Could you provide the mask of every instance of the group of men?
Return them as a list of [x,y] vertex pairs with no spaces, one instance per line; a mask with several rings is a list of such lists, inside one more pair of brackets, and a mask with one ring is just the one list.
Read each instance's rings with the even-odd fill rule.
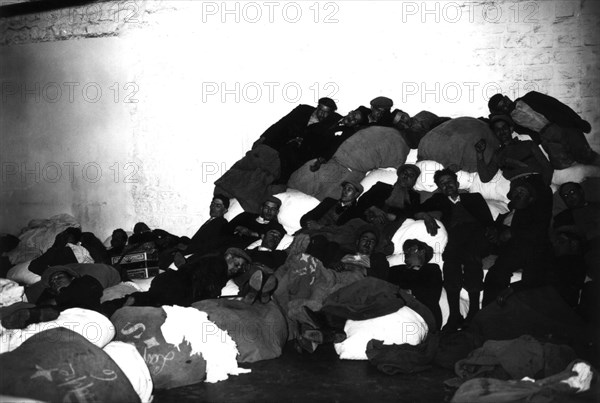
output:
[[[522,271],[521,288],[551,283],[573,290],[584,286],[582,277],[591,272],[582,268],[594,261],[600,225],[593,217],[599,206],[586,202],[581,185],[567,183],[558,191],[569,209],[555,218],[556,233],[549,232],[552,216],[552,192],[549,186],[553,170],[566,168],[576,162],[599,165],[598,154],[591,149],[583,133],[590,132],[591,127],[567,106],[546,95],[530,93],[514,102],[499,94],[489,100],[490,117],[486,119],[500,144],[489,161],[483,158],[487,143],[483,140],[473,145],[482,182],[490,181],[500,169],[510,183],[508,212],[494,220],[483,195],[476,193],[459,193],[458,175],[448,168],[437,171],[433,177],[439,191],[426,199],[413,189],[421,171],[416,165],[405,164],[398,167],[394,185],[378,182],[365,193],[360,181],[348,180],[341,184],[339,198],[326,198],[300,219],[301,228],[288,249],[277,249],[287,232],[277,219],[282,201],[273,195],[264,198],[258,213],[246,211],[228,221],[224,218],[230,206],[230,196],[219,193],[217,187],[209,208],[210,217],[191,238],[164,249],[168,262],[174,262],[179,270],[168,270],[155,278],[149,291],[135,293],[115,303],[125,305],[189,305],[198,300],[218,297],[228,282],[233,279],[246,303],[268,302],[277,285],[275,272],[302,243],[301,251],[311,255],[333,270],[343,270],[347,261],[359,262],[366,275],[389,281],[410,291],[433,311],[439,329],[442,323],[439,301],[443,285],[446,291],[450,313],[445,330],[456,330],[468,324],[479,310],[482,290],[484,307],[497,299],[509,286],[513,272]],[[360,128],[372,125],[396,127],[408,143],[415,147],[425,132],[448,119],[426,113],[412,118],[401,110],[392,111],[393,101],[385,96],[371,100],[371,108],[359,107],[342,117],[336,113],[337,105],[329,98],[321,98],[316,107],[301,105],[269,128],[253,145],[268,147],[280,154],[281,170],[279,181],[285,183],[292,172],[307,161],[314,160],[311,170],[315,170],[332,156],[338,146]],[[442,255],[443,268],[430,262],[434,254],[422,240],[413,239],[404,243],[405,265],[390,267],[386,257],[394,252],[392,237],[407,218],[422,220],[429,234],[435,235],[442,224],[448,233],[448,242]],[[470,303],[466,319],[460,315],[459,300],[462,287],[468,291]],[[498,256],[484,280],[483,259],[491,253]],[[553,259],[553,257],[580,255],[582,266],[572,270],[569,259]],[[141,243],[154,232],[145,226],[134,233]],[[532,141],[521,141],[512,135],[514,130],[531,135]],[[54,291],[57,296],[68,284],[49,277],[48,284],[63,284]],[[125,246],[120,243],[112,248],[120,253]],[[55,271],[53,276],[73,277]],[[118,242],[122,234],[112,234]],[[578,247],[565,248],[574,242]]]

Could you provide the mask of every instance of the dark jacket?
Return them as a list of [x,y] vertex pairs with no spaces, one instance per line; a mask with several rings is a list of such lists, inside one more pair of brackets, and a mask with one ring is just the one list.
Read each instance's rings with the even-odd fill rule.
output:
[[358,201],[358,208],[362,217],[369,207],[374,206],[379,208],[387,212],[398,215],[397,219],[405,219],[413,216],[420,204],[420,194],[413,189],[409,189],[410,204],[403,209],[394,208],[386,206],[385,202],[391,194],[394,186],[382,182],[378,182],[367,191],[367,192],[362,195]]
[[193,253],[203,254],[217,250],[225,244],[228,227],[228,221],[222,217],[217,217],[204,223],[193,236],[185,251],[185,254],[195,254]]
[[[488,206],[481,194],[477,193],[460,193],[460,202],[464,207],[483,227],[487,227],[493,225],[494,221]],[[442,214],[441,221],[448,230],[452,217],[452,209],[453,205],[446,195],[440,193],[436,193],[421,205],[420,211],[426,212],[431,211],[440,211]]]
[[309,119],[316,108],[309,105],[299,105],[288,114],[281,119],[266,130],[261,136],[265,139],[263,144],[278,150],[285,145],[288,141],[297,137],[304,137],[306,133],[307,128],[317,125],[329,126],[334,122],[340,119],[340,115],[336,113],[331,113],[330,116],[323,121],[307,127]]
[[[360,212],[357,207],[357,203],[355,202],[347,206],[343,207],[339,204],[339,200],[331,198],[326,198],[313,209],[300,218],[300,224],[304,229],[309,221],[315,221],[323,225],[342,225],[351,219],[360,217]],[[326,216],[332,209],[336,209],[339,216],[335,222],[327,222]]]

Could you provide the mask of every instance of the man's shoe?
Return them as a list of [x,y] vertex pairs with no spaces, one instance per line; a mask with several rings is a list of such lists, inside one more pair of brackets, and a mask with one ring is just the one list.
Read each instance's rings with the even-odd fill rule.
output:
[[262,287],[263,275],[262,271],[258,270],[251,275],[249,282],[249,289],[245,296],[244,295],[243,301],[247,304],[253,304],[259,294]]
[[277,278],[272,275],[267,278],[267,279],[262,287],[261,293],[260,296],[260,302],[264,304],[268,303],[270,301],[272,293],[274,292],[278,284]]

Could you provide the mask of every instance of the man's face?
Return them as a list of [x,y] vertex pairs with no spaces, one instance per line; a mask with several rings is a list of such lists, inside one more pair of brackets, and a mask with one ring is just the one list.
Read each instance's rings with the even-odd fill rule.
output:
[[227,271],[230,278],[235,276],[241,273],[244,269],[247,263],[245,259],[241,257],[230,254],[225,254],[225,258],[227,265]]
[[261,215],[264,220],[269,221],[270,221],[276,218],[279,211],[279,209],[278,205],[273,202],[269,201],[266,201],[262,206],[261,211]]
[[372,121],[377,122],[383,117],[385,113],[390,111],[390,108],[385,108],[372,106],[371,108],[371,112],[370,117]]
[[399,110],[395,113],[393,123],[394,126],[400,129],[408,129],[410,126],[410,116],[408,113]]
[[420,250],[417,245],[413,245],[405,251],[405,264],[410,267],[422,267],[425,263],[425,250]]
[[275,250],[283,237],[283,233],[277,230],[272,229],[272,230],[267,231],[266,235],[265,233],[261,244],[261,246],[265,247],[272,250]]
[[364,232],[360,237],[357,242],[357,252],[361,254],[367,255],[371,255],[373,252],[377,242],[377,238],[375,234],[371,232]]
[[457,180],[455,180],[453,176],[447,175],[442,175],[438,180],[438,187],[444,195],[455,198],[458,194],[458,184]]
[[355,110],[354,111],[350,111],[342,120],[342,124],[347,127],[352,127],[356,126],[360,122],[361,118],[362,117],[360,112]]
[[500,142],[501,144],[505,144],[509,143],[512,139],[512,135],[513,129],[511,125],[504,121],[500,120],[493,123],[493,129],[494,133]]
[[358,196],[358,192],[356,188],[351,184],[349,183],[345,183],[342,187],[341,197],[341,201],[345,203],[351,202],[355,200]]
[[211,218],[214,218],[223,217],[225,213],[226,213],[228,209],[225,206],[222,200],[215,198],[214,198],[210,204],[209,209],[209,214]]
[[418,176],[417,172],[413,169],[400,169],[398,175],[397,181],[396,183],[400,186],[406,188],[412,188],[415,186]]
[[113,232],[110,243],[113,248],[117,248],[125,246],[127,242],[127,234],[121,231],[113,231]]
[[316,111],[316,116],[319,121],[320,122],[324,120],[331,115],[332,111],[332,109],[322,104],[318,104]]
[[50,277],[49,282],[50,287],[55,294],[58,294],[62,288],[68,287],[71,283],[74,277],[65,272],[56,272]]
[[564,184],[560,189],[560,196],[567,206],[570,209],[582,206],[585,202],[585,196],[583,190],[577,186],[573,184]]

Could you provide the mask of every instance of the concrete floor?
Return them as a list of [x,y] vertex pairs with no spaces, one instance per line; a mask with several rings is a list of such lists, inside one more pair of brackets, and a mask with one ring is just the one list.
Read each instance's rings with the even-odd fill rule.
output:
[[444,390],[443,381],[456,375],[451,371],[436,367],[418,374],[389,376],[379,371],[367,361],[340,361],[331,344],[320,346],[314,354],[298,354],[288,342],[280,358],[240,366],[253,369],[250,374],[231,376],[228,380],[214,384],[202,383],[155,393],[154,403],[191,401],[224,402],[330,402],[378,401],[439,403],[450,400],[453,393]]

